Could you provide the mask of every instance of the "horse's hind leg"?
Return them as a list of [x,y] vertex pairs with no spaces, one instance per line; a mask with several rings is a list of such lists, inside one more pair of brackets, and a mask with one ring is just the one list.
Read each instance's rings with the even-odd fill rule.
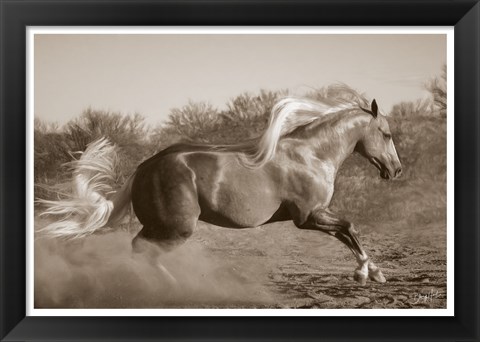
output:
[[[182,205],[171,207],[170,214],[155,215],[151,215],[148,219],[143,218],[144,227],[132,241],[132,248],[134,253],[145,253],[150,254],[148,259],[164,274],[166,278],[172,285],[176,283],[175,277],[165,268],[160,259],[162,254],[170,251],[182,244],[192,235],[197,224],[198,218],[200,211],[198,203],[193,201],[188,201],[189,196],[185,196]],[[155,245],[155,247],[149,246],[149,244]],[[186,202],[190,202],[187,207]]]
[[153,266],[158,268],[159,270],[165,277],[171,285],[177,284],[177,280],[173,275],[163,264],[161,260],[161,255],[172,250],[176,247],[184,243],[191,234],[186,232],[193,232],[194,227],[186,228],[182,229],[184,235],[174,234],[158,234],[158,232],[166,231],[168,232],[173,230],[175,231],[178,229],[171,229],[159,227],[151,228],[153,227],[144,227],[132,241],[132,249],[134,254],[142,253],[146,253],[149,261]]
[[155,243],[154,241],[144,238],[141,233],[146,228],[143,228],[141,232],[133,239],[132,244],[132,251],[134,255],[144,254],[148,262],[154,267],[158,268],[159,270],[172,285],[176,285],[177,281],[170,271],[165,267],[161,261],[161,255],[169,250],[171,248],[165,248],[166,245]]
[[358,238],[358,232],[354,229],[353,224],[345,220],[338,218],[327,209],[317,209],[311,213],[305,222],[297,224],[298,228],[322,231],[336,237],[350,249],[356,258],[358,263],[358,267],[355,271],[354,275],[354,279],[361,284],[364,285],[368,277],[373,280],[379,282],[384,282],[386,281],[380,269],[373,264],[369,259]]
[[[163,252],[169,251],[187,240],[192,234],[196,226],[200,213],[200,209],[193,171],[175,156],[171,156],[163,161],[162,165],[151,164],[139,169],[132,185],[132,202],[135,213],[144,227],[133,240],[132,245],[134,252],[150,251]],[[152,243],[161,248],[148,248],[148,243]],[[158,257],[151,258],[158,263]]]
[[183,226],[182,228],[177,227],[167,228],[163,226],[144,226],[142,230],[136,235],[132,242],[132,248],[134,253],[142,253],[148,251],[149,247],[149,244],[153,244],[163,252],[168,252],[183,244],[192,234],[195,228],[196,224],[187,227]]

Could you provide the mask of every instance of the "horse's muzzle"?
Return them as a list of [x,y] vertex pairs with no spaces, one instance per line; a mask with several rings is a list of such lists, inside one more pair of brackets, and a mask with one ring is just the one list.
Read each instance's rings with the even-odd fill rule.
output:
[[[385,167],[381,169],[381,177],[388,180],[393,179],[391,180],[399,178],[402,174],[402,169],[403,168],[399,167],[393,172],[390,171],[390,170]],[[392,172],[393,173],[393,177],[392,174]]]
[[380,171],[380,174],[381,178],[386,179],[390,179],[391,177],[390,173],[388,169],[385,165],[385,164],[381,162],[378,158],[374,157],[370,158],[369,157],[369,161]]
[[401,166],[398,166],[397,168],[390,170],[385,164],[381,162],[378,158],[373,157],[368,160],[380,171],[380,177],[387,180],[399,178],[402,174],[402,170]]
[[390,180],[389,179],[391,178],[390,173],[387,168],[382,168],[380,171],[380,175],[382,179]]

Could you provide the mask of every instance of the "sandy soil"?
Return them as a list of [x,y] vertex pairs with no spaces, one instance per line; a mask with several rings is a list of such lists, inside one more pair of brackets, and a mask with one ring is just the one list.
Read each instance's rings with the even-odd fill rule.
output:
[[251,229],[236,230],[221,228],[202,223],[189,241],[174,251],[161,256],[161,262],[177,280],[176,284],[171,282],[146,256],[142,259],[132,259],[130,245],[131,233],[115,232],[91,237],[80,242],[68,243],[38,239],[35,244],[35,304],[37,308],[54,307],[115,307],[246,308],[446,308],[446,263],[445,226],[426,222],[423,227],[357,227],[361,234],[361,241],[372,259],[383,271],[388,283],[380,284],[369,281],[364,287],[352,280],[356,262],[348,249],[336,239],[320,232],[298,230],[291,222],[282,222]]
[[[431,225],[423,227],[421,233],[413,234],[406,229],[402,230],[387,227],[362,234],[361,240],[369,255],[382,270],[387,279],[387,283],[379,284],[371,281],[362,287],[353,280],[353,271],[356,266],[355,260],[348,249],[336,239],[318,232],[302,231],[295,228],[291,222],[273,224],[258,228],[239,231],[234,231],[202,225],[192,240],[203,245],[214,257],[224,261],[220,272],[231,272],[236,276],[246,278],[252,282],[258,281],[267,291],[269,302],[265,306],[279,308],[443,308],[446,304],[446,279],[445,228]],[[256,306],[255,298],[251,298],[239,306]]]

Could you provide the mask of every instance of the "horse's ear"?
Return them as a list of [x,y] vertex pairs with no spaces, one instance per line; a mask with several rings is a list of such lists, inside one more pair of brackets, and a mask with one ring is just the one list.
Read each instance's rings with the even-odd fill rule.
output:
[[378,106],[375,99],[374,99],[371,104],[371,112],[375,119],[377,117],[378,113]]

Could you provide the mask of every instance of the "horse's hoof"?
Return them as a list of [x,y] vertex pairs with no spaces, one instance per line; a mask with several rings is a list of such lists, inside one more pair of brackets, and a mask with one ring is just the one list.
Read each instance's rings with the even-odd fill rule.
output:
[[380,283],[385,283],[386,281],[386,279],[383,274],[379,268],[375,269],[377,270],[369,270],[369,278],[373,281]]
[[359,284],[363,286],[366,285],[367,279],[368,278],[367,274],[363,272],[360,270],[355,270],[354,275],[354,280],[358,282]]

